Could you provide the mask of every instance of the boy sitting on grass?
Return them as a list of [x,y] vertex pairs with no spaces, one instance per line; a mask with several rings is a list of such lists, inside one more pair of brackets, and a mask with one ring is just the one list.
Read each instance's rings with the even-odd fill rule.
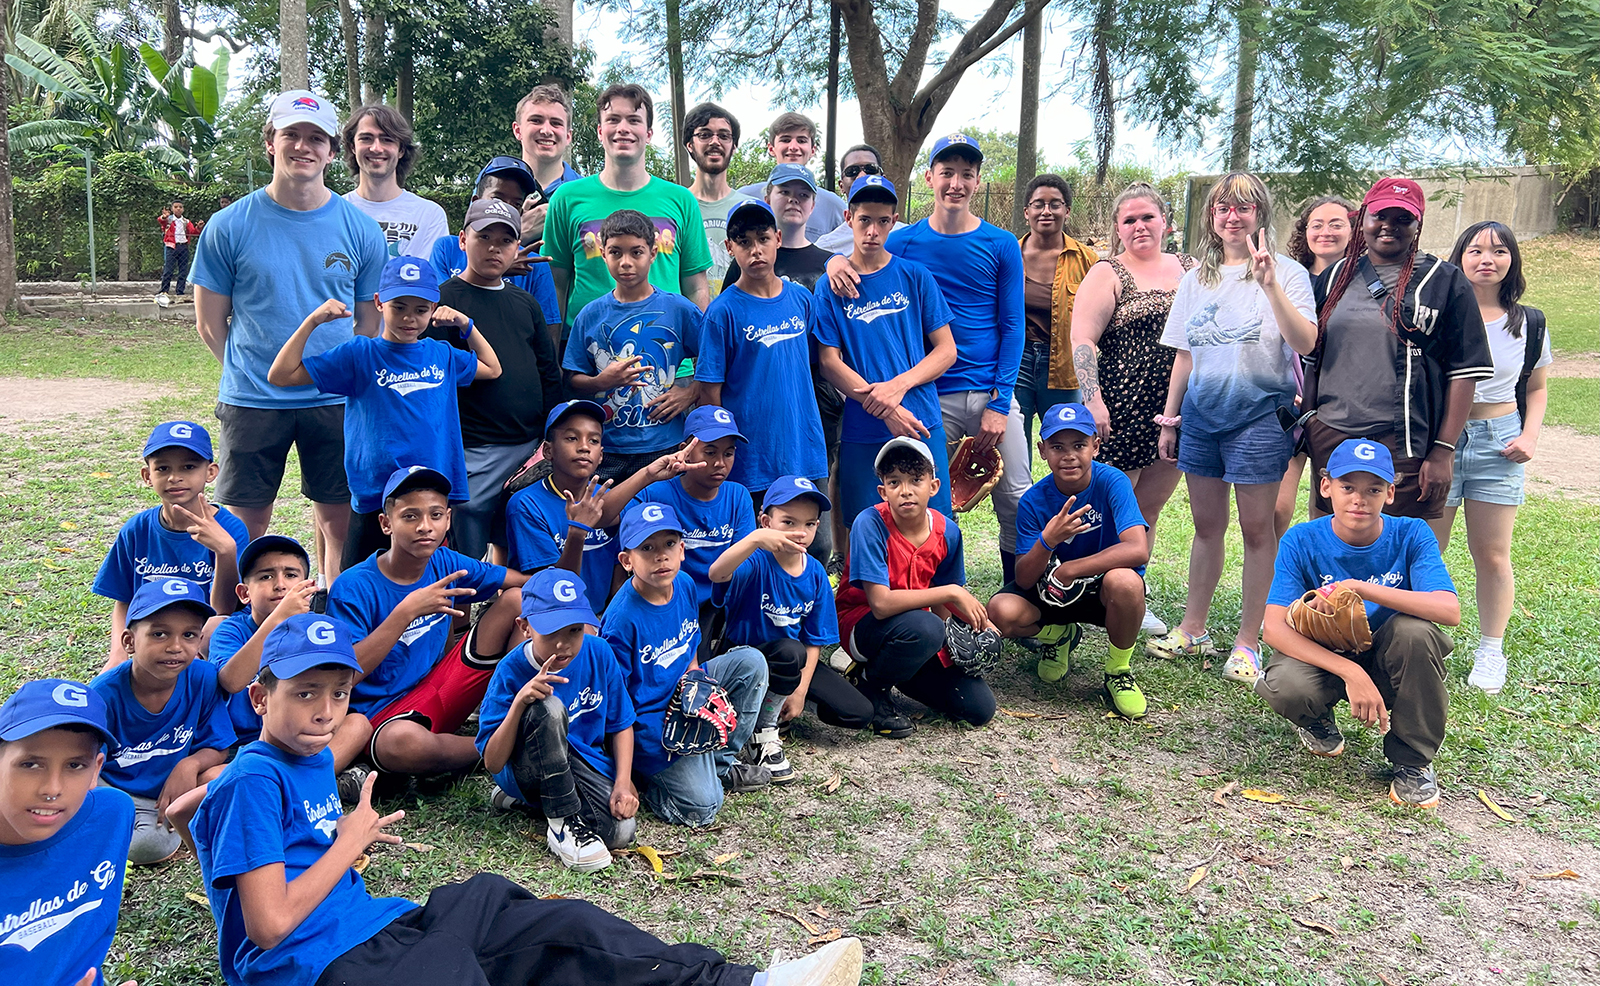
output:
[[[381,314],[382,328],[378,339],[360,335],[321,354],[304,355],[315,327],[351,316],[343,302],[331,299],[311,313],[281,348],[267,376],[278,387],[314,385],[324,393],[345,395],[345,471],[351,490],[352,514],[340,569],[344,572],[388,544],[380,523],[383,481],[401,465],[421,464],[445,474],[456,491],[468,489],[457,407],[457,390],[479,378],[494,379],[502,373],[496,354],[466,315],[438,306],[439,292],[432,266],[415,257],[395,257],[386,262],[374,301]],[[462,334],[472,348],[466,352],[421,335],[432,325],[448,326]]]
[[726,746],[716,752],[677,757],[663,749],[665,713],[685,672],[702,667],[696,657],[701,636],[694,581],[681,570],[684,553],[682,527],[671,506],[658,503],[634,503],[623,513],[619,560],[630,576],[605,612],[599,631],[622,664],[635,711],[635,771],[646,779],[640,796],[656,815],[668,823],[700,827],[713,823],[727,793],[744,793],[766,787],[772,780],[767,768],[737,761],[737,755],[754,732],[757,715],[768,685],[766,660],[755,648],[739,647],[706,662],[703,669],[726,690],[738,720]]
[[224,693],[219,690],[215,665],[197,660],[204,626],[214,613],[200,585],[181,578],[165,578],[142,585],[130,603],[123,643],[131,658],[89,682],[107,706],[107,725],[119,748],[102,770],[102,782],[132,796],[136,808],[135,825],[128,860],[134,865],[151,865],[169,860],[180,849],[180,837],[166,817],[170,802],[216,775],[235,739]]
[[583,307],[576,317],[562,360],[570,389],[583,397],[594,396],[609,411],[604,439],[606,455],[598,473],[602,479],[618,480],[645,468],[658,457],[676,448],[684,440],[681,416],[695,404],[697,389],[690,378],[675,387],[679,363],[694,354],[700,330],[701,312],[688,298],[659,290],[649,280],[650,267],[657,255],[656,230],[650,219],[635,210],[625,209],[614,212],[602,224],[600,234],[604,259],[616,287]]
[[202,800],[191,827],[218,936],[222,976],[232,986],[410,986],[593,982],[632,986],[747,986],[761,976],[764,986],[853,986],[859,979],[862,952],[857,939],[842,939],[807,957],[766,971],[729,964],[719,953],[698,944],[669,945],[585,901],[540,898],[498,875],[485,873],[435,889],[424,906],[399,898],[373,898],[352,865],[375,843],[399,844],[402,838],[386,830],[404,817],[404,811],[380,817],[370,804],[374,777],[365,782],[357,808],[344,815],[327,744],[345,714],[354,680],[363,672],[344,627],[326,616],[300,613],[274,629],[264,645],[260,676],[249,692],[263,719],[261,740],[244,749]]
[[[373,766],[382,771],[409,774],[438,774],[468,770],[479,758],[472,738],[455,734],[482,699],[495,664],[505,652],[521,605],[518,592],[504,592],[451,647],[452,619],[463,619],[472,603],[494,598],[502,589],[515,589],[527,580],[524,574],[469,558],[443,546],[450,527],[450,480],[431,468],[411,466],[396,470],[383,488],[381,524],[392,545],[343,573],[330,590],[327,611],[352,629],[363,675],[354,685],[350,699],[371,722],[374,732],[367,751]],[[346,772],[345,787],[357,786],[366,768],[357,766]]]
[[108,749],[116,750],[103,700],[87,686],[61,678],[24,683],[0,708],[0,914],[6,915],[0,947],[0,971],[12,983],[97,985],[104,982],[101,971],[117,926],[135,810],[126,794],[97,784]]
[[161,504],[138,513],[122,526],[93,583],[93,593],[113,600],[107,670],[128,658],[124,643],[128,605],[143,582],[166,577],[180,577],[201,585],[213,609],[226,614],[234,611],[233,586],[237,581],[237,555],[250,539],[245,524],[225,508],[209,505],[204,490],[218,473],[208,432],[197,423],[173,420],[156,426],[143,448],[140,480],[155,491]]
[[789,783],[799,778],[783,751],[778,726],[800,716],[809,693],[816,692],[820,717],[831,724],[853,729],[864,728],[871,720],[871,704],[830,667],[818,665],[821,648],[839,643],[832,591],[824,566],[807,552],[831,503],[811,479],[801,476],[780,476],[765,492],[758,528],[737,542],[712,565],[708,575],[715,588],[714,599],[727,615],[722,644],[732,647],[753,646],[767,658],[769,682],[751,741],[750,760],[768,769],[775,784]]
[[961,531],[955,523],[928,505],[941,489],[933,453],[921,440],[899,436],[887,442],[875,457],[880,503],[861,512],[851,526],[850,552],[836,598],[843,649],[864,665],[857,687],[873,707],[869,728],[877,735],[895,740],[912,734],[915,725],[896,708],[889,691],[893,688],[950,718],[981,727],[993,717],[997,703],[988,683],[957,670],[945,652],[947,618],[953,615],[979,631],[991,627],[984,607],[967,588]]
[[[1055,404],[1043,415],[1038,450],[1051,472],[1023,494],[1018,512],[1016,578],[989,600],[988,614],[1003,636],[1013,638],[1035,637],[1046,647],[1036,672],[1046,682],[1058,681],[1070,671],[1070,654],[1080,637],[1079,622],[1106,627],[1109,642],[1103,696],[1109,708],[1125,718],[1141,718],[1148,704],[1131,671],[1131,657],[1145,609],[1144,569],[1149,559],[1148,528],[1126,475],[1114,467],[1093,461],[1101,445],[1092,415],[1082,403]],[[1057,645],[1065,638],[1067,655],[1058,657]]]
[[[216,626],[210,638],[208,658],[218,669],[218,684],[228,697],[229,713],[239,746],[257,740],[262,720],[249,701],[248,688],[259,670],[261,649],[267,635],[288,617],[310,611],[317,584],[309,575],[309,555],[295,539],[279,535],[264,535],[251,541],[239,557],[241,582],[236,588],[239,599],[247,607]],[[364,715],[349,713],[330,743],[337,769],[343,771],[362,753],[371,736],[371,726]]]
[[635,833],[638,795],[632,780],[634,711],[619,662],[608,645],[586,629],[599,623],[576,576],[564,569],[547,569],[532,576],[522,590],[522,614],[516,626],[528,638],[498,664],[481,709],[477,745],[496,784],[491,800],[500,808],[539,806],[547,820],[547,847],[569,868],[588,873],[611,865],[610,849],[629,846]]
[[[1291,526],[1280,543],[1266,613],[1264,639],[1276,652],[1254,689],[1279,714],[1295,725],[1303,746],[1315,756],[1336,757],[1346,746],[1330,710],[1345,698],[1354,717],[1384,734],[1384,754],[1393,767],[1390,800],[1405,807],[1432,808],[1440,803],[1440,789],[1432,763],[1444,739],[1448,706],[1444,661],[1454,643],[1436,624],[1459,625],[1460,602],[1426,520],[1386,515],[1381,511],[1395,498],[1395,472],[1391,454],[1383,444],[1365,439],[1346,439],[1334,449],[1320,477],[1320,495],[1331,500],[1333,515]],[[1364,601],[1372,637],[1372,648],[1360,654],[1340,654],[1295,631],[1287,622],[1288,606],[1312,589],[1327,594],[1338,587],[1354,590]],[[1329,605],[1320,597],[1310,604],[1319,608]]]

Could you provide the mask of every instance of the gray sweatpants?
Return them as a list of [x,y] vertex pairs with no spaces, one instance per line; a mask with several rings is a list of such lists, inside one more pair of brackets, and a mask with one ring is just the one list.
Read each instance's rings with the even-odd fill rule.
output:
[[[990,493],[999,527],[999,548],[1002,552],[1016,553],[1016,524],[1020,499],[1032,484],[1028,446],[1024,431],[1024,423],[1019,403],[1013,397],[1005,433],[998,447],[1003,465],[1003,476]],[[950,458],[954,458],[955,445],[965,436],[979,434],[983,412],[991,398],[990,391],[966,391],[939,395],[946,440],[950,443]]]

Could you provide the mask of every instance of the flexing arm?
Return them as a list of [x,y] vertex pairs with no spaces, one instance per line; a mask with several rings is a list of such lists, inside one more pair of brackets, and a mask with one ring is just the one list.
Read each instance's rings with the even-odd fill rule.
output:
[[201,339],[219,363],[224,362],[232,308],[231,296],[219,294],[197,284],[194,286],[197,329]]
[[[351,313],[342,301],[329,299],[307,316],[302,323],[283,345],[268,371],[268,382],[278,387],[307,386],[314,382],[303,362],[305,348],[312,334],[317,327],[330,321],[349,317]],[[368,308],[376,311],[375,306],[358,306],[358,308]]]

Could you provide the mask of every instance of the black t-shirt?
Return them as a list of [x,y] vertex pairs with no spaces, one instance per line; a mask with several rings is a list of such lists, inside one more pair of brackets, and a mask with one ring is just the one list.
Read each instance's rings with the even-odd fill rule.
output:
[[[780,247],[774,265],[774,270],[777,275],[800,285],[809,291],[813,290],[818,280],[826,274],[826,264],[833,254],[813,244],[802,247]],[[724,285],[732,285],[737,280],[739,269],[737,261],[731,261],[724,281]]]
[[[461,429],[464,446],[523,444],[542,435],[546,413],[559,402],[560,372],[559,363],[539,305],[531,294],[505,281],[499,289],[480,288],[454,276],[440,286],[440,302],[469,316],[496,353],[503,371],[500,378],[476,381],[459,391]],[[462,349],[468,348],[456,330],[432,328],[425,334]]]

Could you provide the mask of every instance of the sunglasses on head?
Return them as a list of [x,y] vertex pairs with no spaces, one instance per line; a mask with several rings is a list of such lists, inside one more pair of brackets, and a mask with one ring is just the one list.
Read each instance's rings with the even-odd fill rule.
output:
[[863,163],[861,164],[854,164],[844,168],[842,172],[843,176],[848,179],[852,179],[862,174],[873,175],[880,175],[884,172],[878,165],[870,163]]

